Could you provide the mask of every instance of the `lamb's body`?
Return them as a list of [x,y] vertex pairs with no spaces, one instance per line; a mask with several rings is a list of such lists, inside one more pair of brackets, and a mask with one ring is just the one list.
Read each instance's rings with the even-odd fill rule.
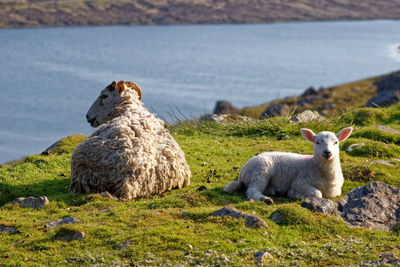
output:
[[164,128],[164,123],[144,108],[136,93],[126,89],[122,96],[122,99],[111,116],[112,120],[102,126],[76,148],[71,159],[71,179],[70,191],[76,193],[93,193],[107,191],[122,199],[130,199],[157,194],[176,188],[181,188],[190,184],[191,173],[183,152],[170,134],[168,130]]
[[[242,167],[238,180],[229,182],[224,188],[224,192],[232,192],[238,190],[243,184],[247,189],[247,195],[249,199],[260,200],[272,203],[272,200],[265,195],[279,195],[297,199],[311,196],[316,197],[332,198],[340,195],[342,186],[344,181],[339,158],[339,150],[337,144],[339,140],[343,140],[351,134],[351,130],[342,138],[337,139],[333,133],[327,132],[323,132],[315,137],[320,139],[314,147],[314,155],[304,155],[292,153],[280,152],[267,152],[257,155],[252,158]],[[329,158],[322,156],[322,152],[326,151],[326,147],[330,147]],[[325,147],[320,149],[324,142],[328,143]],[[329,146],[330,141],[333,145]]]

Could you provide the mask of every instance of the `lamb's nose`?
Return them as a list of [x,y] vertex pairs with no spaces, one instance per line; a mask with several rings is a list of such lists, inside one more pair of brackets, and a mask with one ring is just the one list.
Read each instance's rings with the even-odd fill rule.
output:
[[86,115],[87,121],[89,119],[89,115]]
[[327,150],[326,151],[325,149],[324,154],[328,157],[332,155],[332,152]]
[[92,119],[87,118],[87,120],[91,125],[96,119],[97,118],[92,118]]

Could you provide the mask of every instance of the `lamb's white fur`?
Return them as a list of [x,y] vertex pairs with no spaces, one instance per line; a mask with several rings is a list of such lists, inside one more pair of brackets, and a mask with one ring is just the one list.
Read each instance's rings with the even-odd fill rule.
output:
[[87,120],[94,127],[104,124],[90,136],[78,145],[71,158],[71,178],[70,191],[76,193],[93,193],[106,191],[122,199],[129,199],[161,193],[174,188],[181,188],[190,184],[191,172],[185,158],[184,153],[161,121],[142,106],[140,89],[135,83],[122,81],[117,84],[114,82],[105,88],[89,110],[87,114]]
[[266,152],[255,156],[248,161],[242,168],[237,181],[231,181],[224,187],[224,191],[230,193],[238,190],[244,185],[247,189],[246,194],[249,199],[260,200],[269,203],[273,203],[272,199],[265,195],[282,195],[297,199],[308,197],[317,197],[332,198],[340,195],[342,186],[344,181],[339,158],[339,142],[348,138],[352,131],[351,127],[342,129],[336,136],[333,132],[324,131],[316,135],[310,129],[301,129],[301,132],[305,139],[314,143],[314,154],[309,156],[300,154],[281,152]]

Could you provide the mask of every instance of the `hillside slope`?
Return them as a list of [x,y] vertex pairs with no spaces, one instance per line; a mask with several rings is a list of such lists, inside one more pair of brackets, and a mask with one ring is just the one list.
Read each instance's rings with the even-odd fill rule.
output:
[[0,27],[26,27],[49,26],[88,25],[133,24],[188,24],[211,23],[250,23],[296,21],[331,20],[399,19],[400,17],[400,2],[396,0],[384,0],[380,1],[368,0],[359,1],[343,0],[323,0],[319,1],[305,0],[300,1],[282,0],[223,0],[219,1],[211,0],[117,0],[108,1],[98,0],[5,0],[0,2]]
[[[301,137],[299,131],[304,126],[317,132],[324,130],[338,131],[342,126],[355,125],[355,130],[352,136],[341,145],[341,156],[345,182],[343,188],[343,195],[356,187],[377,179],[395,186],[400,186],[400,153],[400,134],[385,132],[390,127],[395,130],[400,130],[400,103],[388,108],[362,108],[353,110],[331,119],[332,122],[312,122],[300,124],[288,124],[288,118],[278,117],[257,121],[239,122],[223,125],[208,121],[190,121],[181,123],[170,128],[185,154],[193,174],[191,185],[183,189],[170,191],[161,196],[154,196],[127,202],[121,202],[95,195],[75,195],[67,193],[70,180],[70,157],[75,146],[83,140],[84,136],[71,136],[60,142],[51,155],[31,155],[17,163],[0,167],[0,232],[8,226],[18,229],[13,233],[0,233],[0,265],[9,266],[95,266],[173,266],[179,264],[185,266],[254,266],[256,262],[254,256],[257,251],[267,251],[272,255],[267,266],[358,266],[364,261],[377,260],[381,254],[393,253],[400,256],[400,236],[398,231],[384,232],[349,227],[341,218],[314,213],[301,207],[301,202],[274,196],[275,205],[246,200],[244,192],[238,192],[232,195],[223,193],[222,188],[228,181],[236,179],[241,167],[252,156],[263,151],[289,151],[307,154],[312,153],[312,145]],[[263,229],[249,229],[243,219],[211,217],[209,215],[227,203],[244,212],[261,217],[268,225]],[[24,209],[10,202],[18,196],[47,196],[51,203],[39,210]],[[80,220],[75,224],[61,226],[49,229],[45,227],[46,222],[72,216]],[[68,242],[61,240],[63,235],[82,231],[86,233],[85,239]],[[347,152],[345,148],[352,144],[361,142],[365,144],[361,149]],[[282,218],[281,223],[275,223],[270,217],[278,211]],[[388,166],[370,163],[378,159],[393,162]],[[197,189],[204,185],[202,192]]]

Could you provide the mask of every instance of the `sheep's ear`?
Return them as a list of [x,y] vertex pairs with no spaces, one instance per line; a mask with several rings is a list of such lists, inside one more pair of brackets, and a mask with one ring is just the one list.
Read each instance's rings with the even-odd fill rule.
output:
[[138,95],[140,101],[142,97],[142,93],[140,88],[136,83],[129,81],[125,82],[125,84],[126,84],[133,89],[136,90],[136,91]]
[[352,127],[348,127],[343,129],[336,135],[340,142],[345,140],[349,137],[353,130],[353,128]]
[[124,80],[123,82],[122,80],[118,82],[117,85],[118,90],[119,88],[119,93],[121,94],[125,89],[125,85]]
[[314,142],[315,135],[313,131],[309,129],[303,128],[301,130],[302,137],[303,136],[307,141]]

